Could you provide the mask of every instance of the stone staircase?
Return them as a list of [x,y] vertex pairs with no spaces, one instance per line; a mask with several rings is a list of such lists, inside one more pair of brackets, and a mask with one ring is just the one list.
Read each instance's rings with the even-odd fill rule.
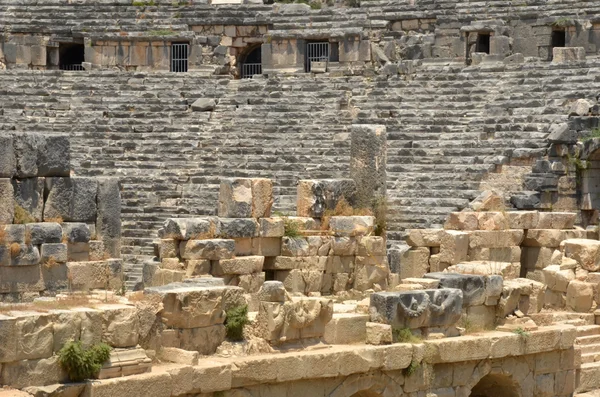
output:
[[600,389],[600,325],[586,325],[577,327],[576,349],[581,353],[581,367],[578,371],[579,373],[577,377],[578,381],[577,386],[577,392],[585,392],[597,389]]

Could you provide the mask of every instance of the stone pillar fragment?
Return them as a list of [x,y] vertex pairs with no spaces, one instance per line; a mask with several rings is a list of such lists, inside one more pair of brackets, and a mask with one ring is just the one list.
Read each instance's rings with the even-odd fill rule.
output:
[[117,178],[101,178],[98,180],[97,201],[96,230],[98,239],[103,241],[105,254],[112,258],[116,258],[120,257],[121,236],[121,205],[120,184]]
[[357,189],[357,203],[359,207],[370,207],[375,197],[380,196],[385,196],[386,192],[386,167],[387,153],[386,148],[387,140],[386,127],[381,125],[353,125],[351,135],[351,148],[350,171],[351,178],[355,181]]

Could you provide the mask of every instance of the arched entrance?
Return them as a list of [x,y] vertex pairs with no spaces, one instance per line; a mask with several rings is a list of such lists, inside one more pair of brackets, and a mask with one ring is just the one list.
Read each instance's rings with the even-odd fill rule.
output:
[[470,397],[521,397],[519,386],[508,376],[499,374],[488,374],[479,381],[471,391]]
[[255,75],[262,74],[262,53],[261,44],[252,48],[244,55],[242,55],[242,61],[240,62],[241,78],[251,78]]

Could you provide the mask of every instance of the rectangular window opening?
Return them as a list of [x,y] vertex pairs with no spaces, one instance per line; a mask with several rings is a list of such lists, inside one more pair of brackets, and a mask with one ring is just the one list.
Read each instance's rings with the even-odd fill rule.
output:
[[172,43],[171,48],[171,72],[188,72],[188,63],[189,43]]
[[552,39],[552,47],[566,47],[566,31],[564,30],[554,30],[551,37]]
[[490,52],[490,35],[485,33],[478,33],[477,38],[476,48],[476,52],[489,54]]
[[58,48],[59,56],[59,69],[67,71],[83,71],[84,69],[82,63],[84,62],[85,54],[85,49],[83,43],[60,43]]
[[322,42],[309,42],[306,44],[305,63],[305,70],[307,73],[311,71],[311,62],[330,62],[330,43],[321,41]]

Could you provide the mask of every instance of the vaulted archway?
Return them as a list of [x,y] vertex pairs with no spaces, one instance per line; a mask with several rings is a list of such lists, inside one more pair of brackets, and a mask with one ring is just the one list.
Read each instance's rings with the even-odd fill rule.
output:
[[521,394],[519,386],[513,379],[506,375],[498,374],[488,374],[479,381],[471,391],[470,397],[521,397]]

